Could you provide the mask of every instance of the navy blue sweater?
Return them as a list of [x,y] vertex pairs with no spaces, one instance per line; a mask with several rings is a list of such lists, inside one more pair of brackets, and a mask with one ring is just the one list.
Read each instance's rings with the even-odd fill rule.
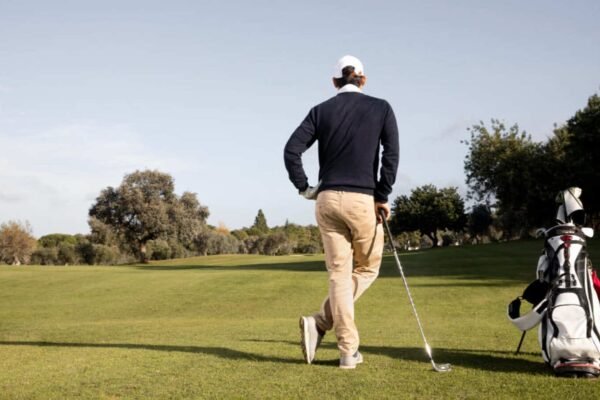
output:
[[[370,194],[379,202],[387,202],[392,186],[395,181],[399,159],[399,144],[397,124],[392,108],[387,101],[356,92],[344,92],[312,108],[304,120],[291,136],[284,149],[285,165],[291,181],[300,192],[308,188],[308,181],[302,164],[301,155],[318,140],[319,166],[319,179],[322,183],[319,191],[330,189]],[[381,166],[378,177],[380,143],[383,147]]]

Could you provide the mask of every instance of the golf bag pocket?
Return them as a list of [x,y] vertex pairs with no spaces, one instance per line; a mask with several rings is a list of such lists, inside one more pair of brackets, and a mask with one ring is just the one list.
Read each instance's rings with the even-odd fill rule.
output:
[[543,318],[546,312],[547,301],[544,300],[533,307],[531,311],[521,316],[520,311],[521,302],[522,296],[512,301],[507,308],[507,314],[508,318],[514,326],[521,331],[526,331],[531,329],[538,325]]
[[553,367],[566,360],[598,360],[600,356],[600,344],[596,328],[591,317],[583,290],[579,289],[564,291],[554,289],[559,293],[553,293],[550,297],[551,305],[541,327],[539,337],[544,359]]

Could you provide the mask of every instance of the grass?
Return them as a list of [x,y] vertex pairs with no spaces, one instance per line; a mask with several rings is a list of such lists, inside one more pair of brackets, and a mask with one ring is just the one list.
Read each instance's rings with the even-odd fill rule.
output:
[[[521,355],[513,354],[521,334],[505,318],[505,306],[533,279],[541,241],[447,248],[401,255],[415,302],[437,362],[453,364],[454,370],[446,375],[431,371],[404,289],[391,256],[386,256],[380,278],[358,303],[356,313],[365,363],[352,372],[337,369],[338,355],[333,335],[327,335],[314,365],[303,364],[298,342],[297,316],[314,312],[328,289],[322,256],[265,257],[261,256],[216,256],[120,267],[12,267],[0,266],[0,399],[241,398],[293,398],[512,399],[564,398],[597,399],[600,395],[599,381],[556,379],[543,364],[535,332],[527,334]],[[600,258],[600,241],[590,244],[591,259]]]

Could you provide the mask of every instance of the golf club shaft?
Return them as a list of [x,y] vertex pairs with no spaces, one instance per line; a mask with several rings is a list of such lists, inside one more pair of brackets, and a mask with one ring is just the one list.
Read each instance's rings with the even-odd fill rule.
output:
[[433,360],[430,347],[425,336],[424,331],[413,300],[406,278],[395,247],[391,231],[387,222],[385,214],[382,209],[381,214],[386,232],[395,257],[396,263],[403,281],[405,288],[417,322],[419,329],[420,333],[425,344],[426,351],[432,363],[435,368],[435,364]]

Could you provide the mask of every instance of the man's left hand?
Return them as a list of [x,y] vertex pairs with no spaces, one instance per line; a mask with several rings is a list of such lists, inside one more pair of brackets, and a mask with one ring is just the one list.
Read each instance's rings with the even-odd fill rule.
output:
[[300,195],[309,200],[314,200],[316,199],[318,194],[318,190],[321,184],[321,180],[316,186],[312,187],[313,186],[309,186],[302,192],[300,192]]
[[385,203],[375,202],[375,211],[377,218],[377,222],[382,224],[383,220],[381,214],[382,210],[383,211],[385,215],[385,219],[389,221],[391,214],[390,208],[388,203]]

